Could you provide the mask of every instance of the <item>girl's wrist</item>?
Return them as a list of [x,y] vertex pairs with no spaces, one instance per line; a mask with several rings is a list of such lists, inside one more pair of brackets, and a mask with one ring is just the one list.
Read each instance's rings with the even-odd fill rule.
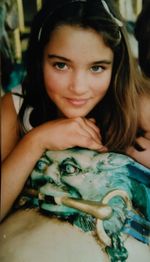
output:
[[32,151],[35,156],[36,154],[38,159],[38,157],[40,158],[43,153],[44,153],[46,149],[42,141],[42,136],[40,130],[37,129],[39,128],[34,128],[26,134],[24,138],[25,142],[26,141],[25,143],[27,143],[29,147],[30,152]]

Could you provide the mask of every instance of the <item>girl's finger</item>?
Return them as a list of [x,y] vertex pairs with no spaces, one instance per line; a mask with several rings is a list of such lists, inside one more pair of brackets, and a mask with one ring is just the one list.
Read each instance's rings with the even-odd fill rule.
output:
[[91,136],[87,135],[83,135],[81,136],[80,134],[80,140],[78,139],[76,147],[77,146],[87,148],[93,150],[95,150],[101,152],[107,152],[107,148],[105,147],[100,143],[95,141]]
[[142,137],[138,137],[136,140],[136,143],[143,149],[145,149],[150,146],[150,140],[145,137],[141,136]]
[[93,118],[89,118],[90,121],[96,124],[96,120]]
[[101,135],[100,130],[98,126],[96,126],[95,122],[90,120],[91,119],[85,119],[87,118],[84,119],[88,126],[89,125],[97,134],[99,138],[100,137],[101,140]]
[[90,121],[85,118],[81,118],[83,119],[80,119],[79,124],[81,128],[85,131],[85,136],[87,132],[96,142],[101,144],[101,139],[100,134],[98,128],[94,125],[96,124],[94,124]]

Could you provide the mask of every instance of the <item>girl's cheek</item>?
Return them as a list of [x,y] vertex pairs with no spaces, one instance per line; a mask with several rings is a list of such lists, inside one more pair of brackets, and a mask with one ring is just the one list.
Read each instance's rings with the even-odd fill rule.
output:
[[45,86],[47,90],[54,91],[58,91],[56,90],[60,91],[60,90],[65,88],[67,86],[68,82],[66,78],[60,75],[53,73],[55,74],[51,73],[48,73],[50,74],[46,74],[44,79],[45,81]]
[[109,87],[110,83],[110,77],[106,78],[101,78],[97,81],[95,81],[95,85],[93,85],[93,89],[94,88],[96,92],[103,93],[105,94],[107,91]]

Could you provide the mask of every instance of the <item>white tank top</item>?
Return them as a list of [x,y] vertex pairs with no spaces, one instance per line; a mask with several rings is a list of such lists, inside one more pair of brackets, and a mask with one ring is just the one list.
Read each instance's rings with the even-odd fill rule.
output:
[[[22,89],[21,85],[19,85],[14,88],[13,88],[12,92],[12,96],[13,102],[17,115],[18,115],[20,110],[23,103],[23,97],[21,97],[22,93]],[[30,115],[33,109],[32,107],[27,107],[24,114],[23,119],[23,132],[26,133],[28,132],[33,128],[31,124],[30,123]]]

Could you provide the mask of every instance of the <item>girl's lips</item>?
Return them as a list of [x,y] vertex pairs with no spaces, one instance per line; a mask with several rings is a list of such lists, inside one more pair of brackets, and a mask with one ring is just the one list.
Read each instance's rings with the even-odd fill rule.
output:
[[73,99],[67,98],[67,101],[71,104],[77,106],[81,106],[87,103],[88,99]]

